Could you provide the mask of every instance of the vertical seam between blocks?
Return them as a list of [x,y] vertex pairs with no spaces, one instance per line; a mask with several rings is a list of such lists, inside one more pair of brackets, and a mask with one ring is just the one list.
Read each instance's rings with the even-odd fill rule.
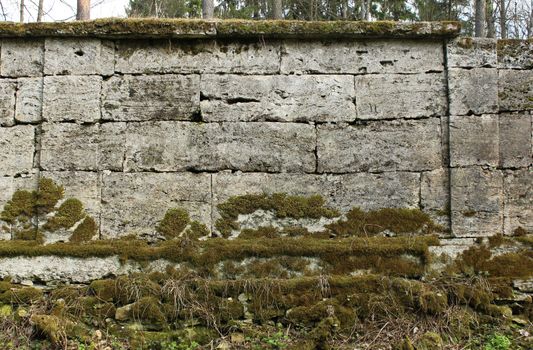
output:
[[453,234],[452,228],[452,224],[453,220],[452,217],[453,213],[452,204],[452,180],[451,157],[451,139],[450,134],[451,130],[450,125],[451,120],[450,105],[450,84],[449,77],[448,50],[448,39],[444,39],[442,42],[443,49],[444,69],[445,78],[446,100],[446,111],[445,116],[447,117],[446,126],[446,136],[442,135],[442,129],[441,132],[442,137],[446,137],[446,148],[445,152],[447,157],[446,162],[447,189],[448,199],[447,197],[448,215],[448,222],[451,234]]

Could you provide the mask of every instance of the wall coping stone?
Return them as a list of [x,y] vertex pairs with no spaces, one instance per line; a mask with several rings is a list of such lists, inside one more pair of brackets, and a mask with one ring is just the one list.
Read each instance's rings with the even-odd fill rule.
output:
[[311,38],[315,39],[326,38],[426,38],[430,39],[454,37],[460,33],[460,24],[456,22],[421,22],[411,23],[388,21],[369,22],[365,21],[326,21],[260,20],[218,20],[164,19],[142,19],[101,19],[88,21],[25,23],[4,22],[0,23],[0,38],[19,37],[89,37],[112,38],[180,38],[184,39],[205,38],[254,38],[258,37],[275,38]]

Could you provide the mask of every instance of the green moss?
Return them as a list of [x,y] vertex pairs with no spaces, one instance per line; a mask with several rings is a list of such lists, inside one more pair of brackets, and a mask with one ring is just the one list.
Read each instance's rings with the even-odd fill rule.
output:
[[210,234],[210,232],[206,225],[195,220],[190,223],[189,228],[185,229],[184,237],[191,239],[198,239],[202,237],[208,237]]
[[346,219],[326,226],[329,229],[336,235],[341,237],[354,236],[373,236],[388,231],[400,235],[423,234],[428,234],[443,231],[442,227],[435,224],[427,214],[417,209],[401,209],[389,208],[366,212],[358,208],[354,208],[346,214]]
[[296,196],[292,196],[282,193],[276,193],[271,195],[263,194],[252,194],[234,197],[229,198],[226,202],[222,203],[217,206],[221,218],[215,224],[216,229],[226,237],[234,230],[239,230],[239,225],[237,221],[239,215],[251,214],[259,210],[270,211],[278,218],[292,218],[296,219],[309,218],[318,219],[322,217],[329,218],[337,217],[340,215],[336,210],[326,207],[324,199],[317,195],[308,197]]
[[86,216],[84,220],[79,224],[73,232],[69,240],[70,242],[77,243],[86,242],[92,240],[98,233],[98,228],[95,220],[90,216]]
[[190,221],[189,215],[187,211],[183,209],[179,208],[174,208],[167,210],[163,219],[162,219],[157,227],[157,232],[163,235],[166,239],[170,239],[178,237],[183,231]]
[[31,304],[37,301],[42,298],[43,294],[42,290],[36,288],[30,287],[25,287],[21,288],[17,288],[11,289],[6,291],[0,295],[0,303],[25,304]]
[[58,202],[63,198],[64,194],[64,189],[62,186],[58,185],[52,180],[48,178],[42,178],[39,182],[39,186],[36,195],[36,201],[35,205],[37,210],[40,215],[47,214],[53,211]]
[[22,222],[29,222],[36,214],[35,209],[36,193],[24,190],[17,190],[13,195],[11,200],[6,203],[3,210],[0,214],[0,218],[1,220],[14,225],[17,219]]
[[131,313],[133,318],[149,324],[162,327],[166,325],[166,318],[161,310],[159,301],[156,298],[149,296],[140,299],[131,306]]
[[79,221],[83,219],[85,215],[84,213],[83,204],[77,199],[71,198],[63,202],[60,207],[56,211],[54,216],[50,217],[47,222],[43,226],[43,228],[48,231],[55,231],[62,228],[65,229],[71,228],[73,226]]
[[95,280],[90,283],[90,289],[94,295],[98,298],[103,301],[112,301],[116,295],[115,286],[115,281],[108,279],[106,280]]

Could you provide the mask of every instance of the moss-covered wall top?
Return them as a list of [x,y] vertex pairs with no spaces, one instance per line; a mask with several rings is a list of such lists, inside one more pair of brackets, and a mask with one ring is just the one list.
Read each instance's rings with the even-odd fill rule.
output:
[[222,38],[264,37],[269,38],[383,38],[443,38],[457,36],[461,26],[456,22],[433,22],[403,23],[387,21],[368,22],[362,21],[336,21],[320,22],[298,21],[266,21],[232,20],[207,21],[201,20],[164,19],[103,19],[91,21],[81,22],[43,23],[34,23],[24,24],[4,22],[0,24],[0,37],[22,37],[57,36],[124,38],[209,38],[217,37]]

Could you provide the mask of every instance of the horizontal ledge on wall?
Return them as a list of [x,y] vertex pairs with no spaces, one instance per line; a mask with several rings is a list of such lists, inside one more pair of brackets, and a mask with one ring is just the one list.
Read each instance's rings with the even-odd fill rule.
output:
[[0,37],[91,37],[114,38],[243,38],[251,37],[286,38],[432,38],[453,37],[458,35],[460,31],[460,23],[451,21],[410,23],[389,21],[304,21],[282,20],[273,21],[269,20],[215,20],[211,21],[183,19],[100,19],[91,21],[60,22],[52,23],[28,23],[24,24],[9,22],[0,23]]

